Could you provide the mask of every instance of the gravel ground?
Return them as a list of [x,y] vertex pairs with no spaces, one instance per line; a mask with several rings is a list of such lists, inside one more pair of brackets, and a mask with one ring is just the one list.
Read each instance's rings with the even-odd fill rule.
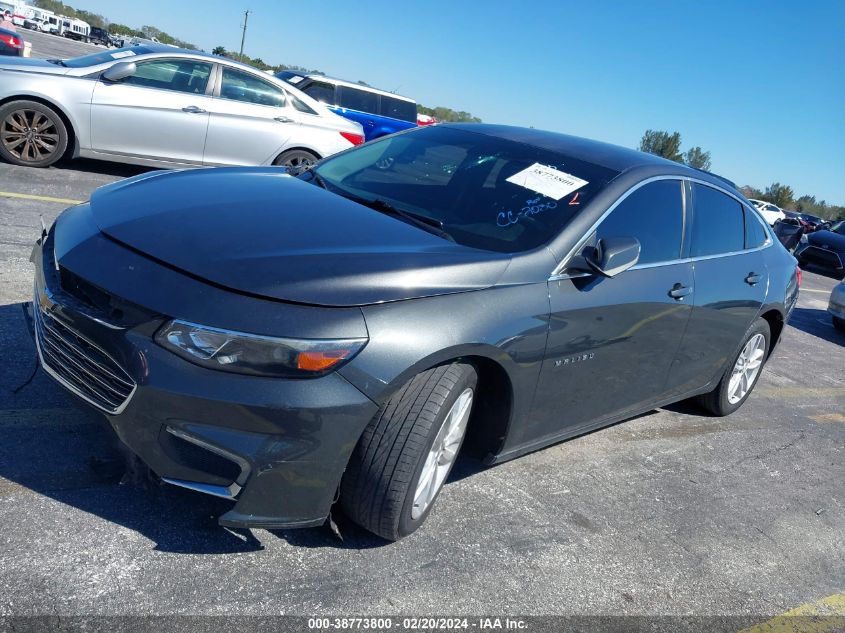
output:
[[82,200],[96,187],[141,170],[91,161],[78,161],[42,171],[0,164],[0,432],[0,615],[138,614],[299,615],[371,613],[466,614],[743,614],[762,618],[845,589],[845,336],[833,329],[824,311],[834,280],[808,272],[795,315],[752,397],[738,413],[723,419],[707,417],[690,405],[671,406],[490,469],[465,459],[458,466],[424,529],[400,543],[386,544],[341,520],[342,543],[329,530],[231,532],[217,527],[215,517],[227,509],[227,502],[171,487],[118,485],[122,472],[109,436],[96,415],[77,408],[47,376],[36,370],[33,346],[20,309],[30,297],[32,272],[28,257],[42,215],[49,224],[67,203],[5,197],[9,193]]

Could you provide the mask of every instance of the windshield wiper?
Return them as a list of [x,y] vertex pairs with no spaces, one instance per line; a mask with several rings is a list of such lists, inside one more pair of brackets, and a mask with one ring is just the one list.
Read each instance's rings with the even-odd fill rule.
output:
[[369,200],[364,198],[352,197],[356,202],[380,212],[403,219],[416,226],[450,241],[455,242],[455,240],[448,232],[444,230],[444,222],[415,212],[400,209],[385,201],[380,199]]

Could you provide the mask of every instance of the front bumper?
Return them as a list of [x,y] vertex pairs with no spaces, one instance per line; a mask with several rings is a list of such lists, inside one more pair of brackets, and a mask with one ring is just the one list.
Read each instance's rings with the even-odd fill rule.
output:
[[[247,376],[205,369],[185,361],[155,344],[151,336],[170,317],[128,304],[107,317],[65,290],[53,253],[51,235],[33,251],[36,274],[32,309],[39,359],[46,371],[70,392],[105,415],[120,439],[166,482],[234,500],[235,506],[220,518],[221,525],[237,527],[287,528],[316,526],[325,522],[351,452],[368,422],[375,414],[378,406],[336,373],[313,379],[297,380]],[[156,264],[138,259],[135,266]]]

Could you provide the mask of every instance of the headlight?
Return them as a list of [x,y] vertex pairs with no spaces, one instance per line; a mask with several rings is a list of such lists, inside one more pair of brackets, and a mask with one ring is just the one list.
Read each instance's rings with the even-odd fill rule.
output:
[[808,239],[806,234],[802,234],[799,241],[800,241],[800,243],[806,244],[808,243]]
[[199,325],[179,320],[171,320],[156,333],[155,340],[160,345],[194,364],[213,369],[246,374],[269,376],[310,377],[322,375],[337,368],[350,359],[366,344],[367,339],[300,339],[271,337],[232,331]]

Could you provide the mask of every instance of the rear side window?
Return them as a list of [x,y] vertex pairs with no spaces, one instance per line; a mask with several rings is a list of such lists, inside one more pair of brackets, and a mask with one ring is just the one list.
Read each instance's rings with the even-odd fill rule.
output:
[[745,242],[744,214],[741,204],[735,199],[708,186],[693,183],[694,218],[692,229],[691,248],[690,257],[697,257],[743,251]]
[[380,115],[409,122],[416,122],[417,116],[416,103],[393,97],[382,95],[381,100],[381,104],[379,113]]
[[765,230],[756,216],[754,212],[749,209],[745,209],[745,248],[750,249],[757,248],[763,245],[766,241],[766,234]]
[[335,105],[335,97],[334,95],[335,89],[334,85],[322,82],[314,82],[302,88],[302,90],[316,101],[331,105]]
[[285,106],[285,93],[279,88],[248,73],[233,69],[224,67],[220,91],[221,98],[235,100],[258,105],[281,107]]
[[121,83],[150,88],[176,91],[204,95],[211,70],[211,64],[184,60],[157,60],[137,64],[137,70],[133,75],[124,79]]
[[346,86],[339,87],[340,106],[345,108],[367,113],[374,114],[378,112],[378,95],[374,93]]
[[635,237],[641,242],[641,252],[639,260],[641,264],[664,262],[679,259],[683,232],[683,192],[681,180],[659,180],[640,187],[624,199],[601,224],[597,231],[597,239],[612,237]]

